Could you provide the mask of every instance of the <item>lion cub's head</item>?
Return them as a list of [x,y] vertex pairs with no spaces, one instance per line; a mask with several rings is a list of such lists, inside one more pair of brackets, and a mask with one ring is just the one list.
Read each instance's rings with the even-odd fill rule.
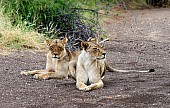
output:
[[105,59],[106,55],[106,53],[103,48],[99,45],[97,39],[93,38],[94,39],[90,39],[92,40],[88,42],[89,41],[83,41],[81,44],[81,45],[83,49],[91,58],[100,60],[101,59]]
[[65,36],[65,38],[61,40],[59,39],[50,40],[46,40],[46,43],[48,47],[51,54],[52,54],[52,58],[54,58],[58,59],[62,58],[65,54],[66,53],[65,46],[67,42],[67,38]]

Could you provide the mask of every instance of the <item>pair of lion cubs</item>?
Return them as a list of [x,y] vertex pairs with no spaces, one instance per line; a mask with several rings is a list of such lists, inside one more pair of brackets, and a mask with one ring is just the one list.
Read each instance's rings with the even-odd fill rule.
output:
[[[36,70],[24,72],[21,72],[22,75],[34,75],[34,78],[41,79],[57,78],[60,79],[66,78],[69,76],[68,75],[73,77],[76,81],[76,87],[80,90],[85,91],[89,91],[95,89],[102,88],[104,84],[103,83],[102,79],[106,70],[117,72],[136,72],[136,70],[120,70],[114,69],[108,66],[106,62],[106,53],[103,49],[99,44],[97,39],[93,38],[89,41],[83,41],[81,44],[82,50],[71,53],[68,49],[64,48],[67,42],[67,38],[65,37],[64,39],[60,40],[61,39],[50,40],[46,40],[46,43],[49,49],[49,51],[47,55],[46,69],[44,70]],[[140,72],[150,72],[155,70],[151,69],[147,71],[137,71]]]

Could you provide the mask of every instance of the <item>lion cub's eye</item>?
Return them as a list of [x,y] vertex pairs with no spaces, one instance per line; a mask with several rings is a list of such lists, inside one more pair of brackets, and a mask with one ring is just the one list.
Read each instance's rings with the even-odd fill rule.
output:
[[57,47],[61,50],[63,48],[61,47]]
[[54,48],[51,46],[50,45],[49,50],[52,50]]
[[98,48],[93,48],[94,50],[98,50]]

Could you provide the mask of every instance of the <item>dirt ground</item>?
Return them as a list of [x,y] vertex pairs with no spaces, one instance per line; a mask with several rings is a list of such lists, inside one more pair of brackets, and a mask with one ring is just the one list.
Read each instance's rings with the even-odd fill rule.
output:
[[103,27],[110,35],[111,41],[106,43],[107,58],[111,66],[120,69],[148,69],[153,68],[157,71],[153,73],[115,73],[107,72],[104,79],[104,88],[88,92],[83,92],[76,89],[75,85],[75,81],[72,79],[59,80],[55,79],[45,80],[37,80],[32,78],[32,76],[21,76],[19,71],[28,70],[41,69],[45,68],[45,62],[46,60],[44,52],[30,51],[14,51],[9,54],[4,55],[0,55],[0,108],[94,108],[92,107],[101,108],[170,108],[170,36],[170,8],[168,9],[135,10],[131,11],[128,11],[122,14],[121,17],[117,17],[108,18],[104,19],[104,23]]

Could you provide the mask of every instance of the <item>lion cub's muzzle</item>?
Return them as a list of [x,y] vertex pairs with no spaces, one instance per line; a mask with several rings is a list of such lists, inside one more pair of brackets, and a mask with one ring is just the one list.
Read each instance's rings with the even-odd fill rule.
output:
[[58,59],[59,58],[58,54],[53,54],[52,58]]
[[99,58],[97,58],[98,60],[103,59],[107,58],[106,57],[106,53],[105,52],[101,54],[103,55]]

